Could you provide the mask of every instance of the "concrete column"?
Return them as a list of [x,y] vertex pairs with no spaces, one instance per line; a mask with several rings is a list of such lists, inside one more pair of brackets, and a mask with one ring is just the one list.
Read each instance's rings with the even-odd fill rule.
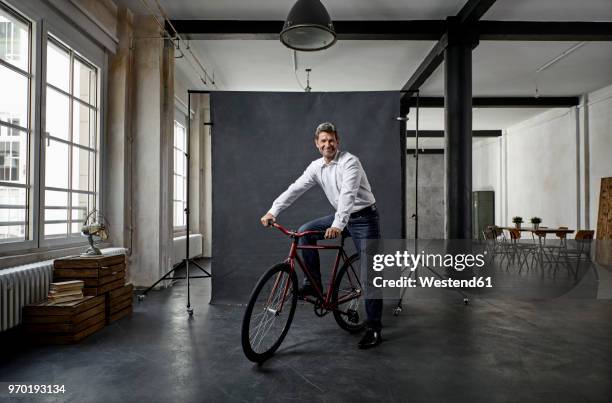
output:
[[200,152],[201,158],[200,162],[201,178],[201,183],[200,187],[202,194],[200,201],[200,227],[203,238],[203,255],[207,257],[212,257],[212,171],[211,160],[212,162],[211,126],[203,124],[210,121],[210,95],[201,95],[199,109],[201,125],[201,137]]
[[201,172],[200,168],[201,164],[201,142],[204,134],[203,126],[203,122],[198,112],[202,94],[191,94],[191,108],[194,112],[191,122],[190,149],[190,157],[189,161],[190,169],[190,183],[189,187],[190,201],[190,231],[193,233],[201,233],[200,220],[201,211],[200,210],[201,189],[200,185],[201,179]]
[[445,226],[447,239],[471,239],[472,235],[472,67],[471,53],[473,44],[463,39],[467,36],[449,29],[449,43],[445,51],[445,189],[446,201]]
[[122,246],[130,248],[130,223],[129,219],[130,209],[130,179],[129,156],[131,115],[130,111],[131,57],[132,15],[128,9],[124,8],[117,12],[117,31],[119,41],[116,54],[109,56],[107,104],[107,125],[104,170],[106,177],[106,188],[103,192],[106,208],[105,214],[111,226],[111,240],[114,246]]
[[174,99],[174,69],[173,48],[160,39],[160,29],[151,16],[136,16],[134,20],[133,65],[134,82],[131,106],[133,144],[131,149],[133,190],[133,215],[132,252],[130,265],[131,279],[137,287],[150,285],[172,267],[172,158]]

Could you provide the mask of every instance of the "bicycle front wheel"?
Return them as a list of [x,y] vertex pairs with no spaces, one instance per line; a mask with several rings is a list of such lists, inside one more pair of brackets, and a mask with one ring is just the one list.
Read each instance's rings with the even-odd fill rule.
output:
[[271,357],[278,348],[287,334],[293,318],[297,304],[298,284],[296,275],[287,263],[281,263],[272,267],[261,277],[253,290],[243,318],[241,339],[244,353],[249,360],[260,363]]
[[332,299],[334,306],[333,314],[336,321],[341,328],[350,332],[356,332],[362,330],[366,325],[367,315],[365,307],[365,293],[361,276],[360,258],[358,254],[354,254],[346,261],[339,271],[335,281],[332,295]]

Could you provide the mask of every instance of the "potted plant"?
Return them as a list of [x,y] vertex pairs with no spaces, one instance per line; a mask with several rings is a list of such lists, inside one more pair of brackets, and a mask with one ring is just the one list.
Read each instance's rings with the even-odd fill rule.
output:
[[532,217],[530,220],[531,224],[533,225],[533,229],[538,231],[539,225],[542,221],[540,217]]
[[521,228],[521,223],[523,222],[523,218],[519,216],[515,216],[514,218],[513,216],[512,222],[514,223],[516,228]]

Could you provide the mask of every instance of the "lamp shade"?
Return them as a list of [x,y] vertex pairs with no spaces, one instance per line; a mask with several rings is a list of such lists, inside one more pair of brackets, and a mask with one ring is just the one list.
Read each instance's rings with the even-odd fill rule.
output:
[[320,0],[297,0],[288,15],[283,28],[280,34],[280,40],[286,46],[292,49],[302,51],[315,51],[325,49],[333,45],[336,41],[336,34],[330,16]]

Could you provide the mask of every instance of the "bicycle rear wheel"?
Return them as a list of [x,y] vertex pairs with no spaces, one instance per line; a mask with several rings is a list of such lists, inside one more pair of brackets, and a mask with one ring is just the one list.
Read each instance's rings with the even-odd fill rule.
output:
[[261,277],[253,290],[243,318],[241,337],[243,350],[247,358],[254,362],[262,362],[271,357],[278,348],[287,334],[293,318],[297,304],[298,285],[296,273],[291,271],[289,264],[281,263],[272,267]]
[[367,314],[365,308],[365,300],[363,284],[361,276],[360,258],[358,254],[354,254],[345,262],[338,272],[334,286],[332,297],[333,304],[336,308],[333,312],[335,320],[341,328],[350,332],[357,332],[361,330],[366,326]]

